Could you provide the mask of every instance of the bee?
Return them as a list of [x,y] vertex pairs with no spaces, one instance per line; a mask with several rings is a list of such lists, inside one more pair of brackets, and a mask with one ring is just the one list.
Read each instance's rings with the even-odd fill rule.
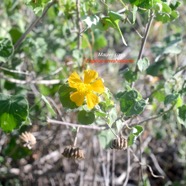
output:
[[78,159],[84,159],[85,158],[84,155],[84,151],[78,147],[75,147],[69,146],[65,148],[62,154],[63,156],[67,158]]
[[110,147],[111,149],[115,149],[119,150],[126,149],[128,145],[127,140],[126,138],[119,136],[121,137],[116,138],[111,141],[111,146]]

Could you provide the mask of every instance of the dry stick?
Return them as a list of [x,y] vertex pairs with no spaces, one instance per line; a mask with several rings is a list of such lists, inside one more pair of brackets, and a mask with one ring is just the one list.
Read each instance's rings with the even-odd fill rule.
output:
[[167,177],[165,173],[161,167],[160,166],[156,157],[152,152],[150,155],[150,157],[152,160],[157,171],[165,177]]
[[106,152],[107,156],[106,167],[107,167],[106,172],[108,183],[109,185],[110,183],[110,151],[108,151]]
[[107,126],[101,127],[90,125],[91,126],[87,125],[84,125],[71,123],[60,121],[55,120],[48,118],[47,117],[47,122],[52,124],[56,124],[65,125],[73,127],[78,127],[88,129],[99,130],[103,130],[108,129]]
[[154,116],[150,118],[148,118],[139,122],[136,123],[136,122],[129,125],[129,127],[133,127],[137,125],[139,125],[143,123],[147,122],[151,120],[153,120],[162,116],[170,111],[174,108],[175,104],[173,104],[169,109],[158,115]]
[[14,47],[15,50],[18,49],[21,44],[31,30],[41,21],[46,14],[50,7],[54,5],[56,2],[56,0],[53,0],[52,2],[48,4],[44,10],[42,15],[41,16],[41,17],[36,18],[27,29],[25,32],[19,39],[15,44]]
[[127,167],[126,178],[124,183],[123,186],[127,186],[129,178],[130,170],[130,151],[128,147],[127,149]]
[[113,149],[112,152],[112,186],[115,186],[115,149]]
[[[139,161],[142,162],[142,156],[141,143],[141,135],[139,138]],[[139,171],[140,171],[141,180],[144,186],[143,172],[143,169],[141,164]]]
[[27,75],[29,76],[30,74],[31,73],[19,71],[15,70],[11,70],[3,67],[0,67],[1,70],[9,72],[18,74]]
[[39,84],[50,85],[59,84],[61,81],[59,79],[47,80],[22,80],[11,78],[8,77],[1,74],[0,73],[0,78],[4,79],[12,83],[20,84],[24,85],[22,84]]
[[154,174],[152,169],[150,165],[141,163],[138,158],[134,153],[132,149],[130,147],[129,151],[130,149],[130,153],[131,151],[133,155],[136,160],[140,165],[148,167],[150,172],[152,176],[156,178],[160,178],[164,179],[164,176],[160,175],[156,175]]
[[80,0],[76,0],[76,5],[77,17],[77,21],[78,35],[78,48],[80,51],[81,45],[81,29],[82,31],[81,27],[81,23],[80,20],[81,22],[80,17]]
[[101,146],[98,147],[100,147],[100,151],[101,159],[102,159],[101,166],[103,174],[104,184],[105,186],[109,186],[109,185],[106,172],[106,164],[105,166],[104,159],[105,161],[103,154],[103,148],[102,150]]
[[77,127],[75,135],[75,137],[73,145],[75,147],[77,143],[77,138],[80,127]]

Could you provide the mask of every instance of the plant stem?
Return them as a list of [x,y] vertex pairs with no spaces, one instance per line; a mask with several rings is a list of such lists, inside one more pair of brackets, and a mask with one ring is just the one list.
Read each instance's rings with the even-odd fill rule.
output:
[[19,39],[15,44],[14,47],[15,50],[18,49],[21,44],[31,30],[43,19],[50,7],[54,5],[56,2],[56,0],[53,0],[52,2],[47,5],[42,14],[41,17],[36,18],[30,25],[25,32]]
[[81,24],[80,20],[81,22],[80,17],[80,0],[76,0],[76,5],[77,17],[77,21],[78,35],[78,50],[80,50],[81,46]]
[[77,127],[75,137],[73,145],[75,147],[77,143],[77,137],[80,127]]
[[[154,16],[152,12],[151,13],[150,18],[147,24],[144,37],[143,37],[140,50],[138,56],[137,61],[141,59],[144,49],[147,39],[149,32],[153,19]],[[136,66],[136,70],[135,70],[137,73],[138,69],[137,64]]]
[[107,124],[112,133],[118,138],[119,138],[119,137],[110,126],[111,125]]

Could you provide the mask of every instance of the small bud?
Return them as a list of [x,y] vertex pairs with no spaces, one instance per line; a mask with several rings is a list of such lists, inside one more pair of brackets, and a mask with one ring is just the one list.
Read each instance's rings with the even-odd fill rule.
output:
[[84,159],[85,158],[84,155],[84,151],[78,147],[74,147],[71,146],[67,147],[66,147],[63,152],[62,155],[67,158],[78,159]]
[[119,137],[115,139],[111,142],[111,147],[109,148],[113,149],[117,149],[120,150],[128,148],[127,147],[127,139],[122,137]]
[[25,132],[23,133],[19,136],[20,138],[24,143],[24,145],[23,146],[28,148],[31,149],[32,149],[32,148],[36,143],[36,139],[32,133],[28,132]]

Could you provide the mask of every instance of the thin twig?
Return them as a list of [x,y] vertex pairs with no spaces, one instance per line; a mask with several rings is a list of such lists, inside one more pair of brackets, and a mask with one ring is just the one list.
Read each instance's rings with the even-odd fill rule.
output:
[[[143,38],[143,37],[136,28],[132,27],[132,28],[137,34],[142,40]],[[128,23],[132,25],[131,21],[127,18],[128,19],[126,19]]]
[[[148,23],[147,24],[144,37],[143,37],[141,46],[138,57],[137,61],[141,59],[143,52],[147,39],[149,32],[153,19],[154,15],[153,16],[152,12]],[[136,65],[136,70],[137,72],[138,68]]]
[[169,109],[165,111],[158,115],[154,116],[153,116],[150,118],[145,119],[141,121],[132,123],[129,125],[129,127],[133,127],[137,125],[140,125],[151,120],[152,120],[156,119],[162,116],[170,111],[174,108],[175,104],[173,104]]
[[56,2],[56,0],[53,0],[52,2],[47,5],[42,14],[41,17],[36,18],[30,25],[25,32],[19,39],[15,44],[14,47],[15,50],[18,49],[21,44],[26,37],[39,22],[43,19],[50,7],[52,7]]
[[124,183],[123,186],[127,186],[129,178],[130,170],[130,150],[131,149],[127,148],[127,165],[126,178]]
[[[141,142],[141,135],[139,138],[139,161],[142,162],[142,155]],[[140,168],[139,172],[140,171],[141,182],[142,180],[143,186],[145,183],[144,184],[143,173],[143,169],[141,164]]]
[[112,153],[112,186],[115,186],[115,162],[116,164],[115,159],[115,151],[113,148]]
[[80,127],[77,127],[75,134],[75,136],[73,146],[75,147],[77,143],[78,132],[79,132]]
[[148,118],[138,122],[136,122],[129,124],[129,127],[133,127],[137,125],[140,125],[151,120],[157,119],[158,118],[162,116],[162,114],[160,115],[154,116],[150,118]]
[[152,160],[154,164],[154,165],[158,172],[164,176],[166,176],[165,172],[163,170],[160,166],[156,157],[152,152],[150,155],[150,157]]
[[108,123],[108,126],[112,133],[118,138],[119,138],[119,137],[110,126]]
[[30,75],[30,73],[26,72],[19,71],[15,70],[11,70],[7,68],[1,67],[0,68],[1,70],[13,73],[25,75]]
[[59,79],[49,80],[22,80],[6,77],[8,76],[2,76],[4,75],[0,74],[0,78],[4,79],[12,83],[21,84],[39,84],[50,85],[59,84],[61,81]]
[[81,45],[81,29],[82,31],[81,27],[81,23],[80,20],[81,22],[80,17],[80,0],[76,0],[76,4],[77,18],[77,22],[78,36],[78,48],[80,51]]
[[160,178],[164,179],[164,176],[160,175],[155,175],[150,165],[144,164],[143,163],[139,161],[138,157],[137,157],[131,148],[129,149],[131,153],[132,151],[132,154],[136,160],[141,166],[145,166],[148,167],[149,170],[152,176],[156,178]]
[[160,178],[164,179],[164,176],[160,175],[156,175],[154,174],[152,169],[150,165],[145,165],[141,164],[144,166],[147,166],[152,176],[156,178]]
[[99,131],[104,130],[109,128],[107,126],[101,127],[96,126],[92,125],[84,125],[71,123],[60,121],[55,120],[48,118],[47,121],[48,123],[55,124],[65,125],[73,127],[78,127],[88,129],[99,130],[101,130]]

